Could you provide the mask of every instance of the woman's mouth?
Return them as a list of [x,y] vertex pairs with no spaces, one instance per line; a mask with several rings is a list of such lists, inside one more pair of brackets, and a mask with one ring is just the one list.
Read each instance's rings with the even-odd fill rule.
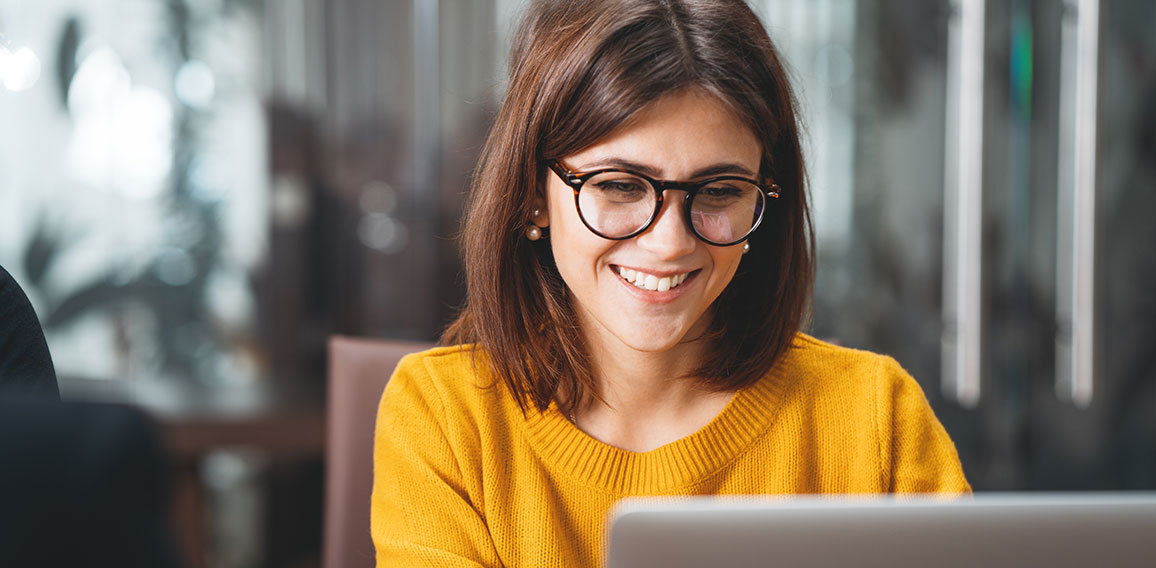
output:
[[660,276],[637,270],[616,266],[612,267],[617,275],[625,281],[639,288],[652,291],[665,292],[682,284],[693,272],[688,272],[671,275]]

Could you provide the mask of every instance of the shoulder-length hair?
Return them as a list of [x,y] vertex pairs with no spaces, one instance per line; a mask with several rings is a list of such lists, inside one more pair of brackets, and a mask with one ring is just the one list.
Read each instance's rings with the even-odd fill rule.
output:
[[749,239],[751,248],[729,285],[715,302],[706,358],[695,374],[709,390],[734,390],[759,380],[787,350],[806,317],[813,278],[814,248],[795,102],[783,63],[758,18],[742,0],[544,0],[533,2],[517,30],[510,56],[508,89],[474,174],[463,234],[467,298],[463,310],[442,336],[442,343],[476,343],[484,350],[486,364],[511,390],[525,410],[527,402],[544,411],[554,400],[567,413],[596,392],[590,361],[566,287],[557,271],[548,242],[525,239],[534,198],[543,194],[547,172],[542,160],[563,157],[585,149],[629,122],[636,113],[662,96],[693,87],[714,95],[752,129],[762,148],[760,176],[772,178],[781,189],[781,197],[770,202],[761,225]]

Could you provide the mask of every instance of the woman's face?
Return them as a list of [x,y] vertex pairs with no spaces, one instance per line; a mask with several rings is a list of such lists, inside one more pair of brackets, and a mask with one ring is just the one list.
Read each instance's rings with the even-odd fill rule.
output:
[[[711,305],[732,279],[742,256],[742,245],[723,247],[708,245],[695,237],[685,222],[683,191],[667,190],[660,214],[648,230],[630,239],[617,241],[600,238],[585,227],[576,211],[572,189],[551,172],[547,172],[546,211],[536,219],[538,226],[549,225],[549,240],[559,272],[570,290],[572,301],[587,339],[609,347],[612,342],[642,352],[664,352],[685,339],[695,339],[709,328]],[[722,174],[736,174],[756,178],[762,150],[755,136],[717,99],[694,89],[668,95],[642,110],[634,121],[587,149],[560,159],[569,170],[582,172],[611,167],[628,168],[657,179],[691,181]]]

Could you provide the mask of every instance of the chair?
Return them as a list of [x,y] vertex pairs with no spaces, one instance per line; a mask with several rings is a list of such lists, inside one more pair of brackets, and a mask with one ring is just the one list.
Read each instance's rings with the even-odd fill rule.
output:
[[425,343],[367,339],[335,336],[330,338],[329,346],[325,508],[323,543],[323,566],[327,568],[374,567],[375,553],[370,534],[370,500],[372,488],[373,450],[376,413],[382,392],[398,362],[406,354],[426,349],[433,345]]

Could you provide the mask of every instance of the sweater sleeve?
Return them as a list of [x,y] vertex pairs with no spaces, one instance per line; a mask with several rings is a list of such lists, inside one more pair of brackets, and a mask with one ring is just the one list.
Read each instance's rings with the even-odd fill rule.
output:
[[374,462],[374,483],[371,508],[371,528],[379,566],[495,567],[501,564],[483,516],[468,494],[459,457],[464,448],[454,446],[442,399],[424,366],[421,355],[411,355],[402,360],[386,388],[379,408],[375,437]]
[[[965,478],[955,445],[935,415],[919,384],[891,358],[885,358],[881,375],[889,388],[881,389],[882,393],[890,393],[879,404],[881,431],[890,431],[889,443],[880,453],[889,458],[890,468],[889,491],[893,493],[941,493],[948,494],[971,493],[971,488]],[[881,443],[886,443],[887,437],[882,437]]]

